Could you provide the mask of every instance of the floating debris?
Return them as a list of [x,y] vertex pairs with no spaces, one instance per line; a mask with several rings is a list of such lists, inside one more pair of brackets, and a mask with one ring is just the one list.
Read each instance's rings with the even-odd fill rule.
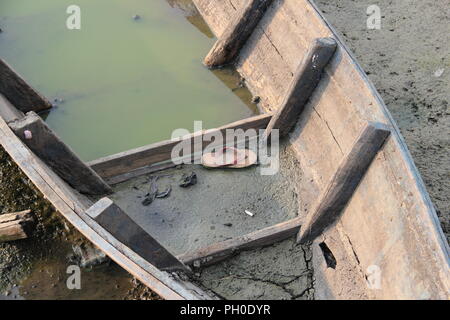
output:
[[136,14],[137,15],[135,15],[131,18],[136,21],[141,19],[141,17],[140,16]]
[[197,183],[197,176],[195,172],[193,172],[189,174],[190,175],[184,174],[183,176],[179,185],[179,186],[184,188],[188,187]]

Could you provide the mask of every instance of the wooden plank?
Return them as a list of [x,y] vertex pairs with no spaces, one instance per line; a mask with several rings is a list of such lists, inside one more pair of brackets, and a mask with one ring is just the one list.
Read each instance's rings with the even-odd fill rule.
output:
[[[84,194],[97,195],[102,195],[112,193],[112,190],[95,171],[88,166],[66,145],[57,136],[45,123],[38,115],[33,112],[29,112],[24,118],[11,123],[10,126],[17,136],[39,157],[45,162],[61,177],[75,189]],[[25,135],[26,130],[32,134],[31,138],[27,139]]]
[[286,136],[294,127],[297,123],[300,115],[309,99],[316,88],[321,78],[324,69],[333,56],[337,46],[336,41],[331,38],[320,38],[315,40],[308,52],[299,66],[295,74],[287,93],[284,98],[282,103],[272,118],[264,134],[264,139],[267,139],[273,129],[278,129],[280,138]]
[[8,123],[19,119],[25,116],[24,115],[24,114],[16,108],[1,94],[0,95],[0,117],[1,117]]
[[186,253],[177,257],[186,265],[193,265],[194,267],[207,266],[221,261],[241,251],[254,249],[268,245],[290,238],[298,233],[300,226],[300,218],[295,218],[248,234],[243,236],[217,243],[190,253]]
[[122,174],[108,178],[105,178],[105,180],[110,186],[121,183],[142,175],[153,173],[165,170],[176,167],[177,165],[170,161],[166,163],[164,163],[156,164],[139,168],[135,170]]
[[[311,42],[320,37],[332,37],[339,43],[334,57],[325,69],[323,77],[307,104],[300,120],[290,136],[292,147],[300,162],[301,167],[311,186],[301,186],[300,190],[312,188],[317,194],[323,192],[345,155],[349,152],[363,125],[368,121],[384,123],[392,129],[391,137],[372,164],[369,171],[344,211],[341,219],[343,227],[335,241],[352,242],[353,248],[346,255],[357,254],[360,265],[354,265],[351,258],[338,260],[338,267],[346,272],[327,273],[330,289],[338,298],[343,289],[339,284],[349,283],[362,276],[360,271],[375,263],[383,267],[383,282],[381,290],[376,290],[377,299],[387,299],[448,298],[450,283],[450,269],[449,246],[443,233],[433,205],[397,126],[378,93],[337,33],[311,0],[274,0],[250,38],[242,49],[236,64],[238,72],[243,76],[250,91],[261,98],[260,107],[273,113],[281,103],[299,63],[299,58],[305,55]],[[218,36],[226,28],[234,14],[245,3],[238,1],[193,0],[212,31]],[[383,196],[383,192],[390,195],[390,202],[382,205],[376,200]],[[306,200],[310,197],[301,193],[299,197]],[[365,286],[359,289],[372,292]]]
[[240,50],[244,45],[254,30],[273,0],[248,0],[245,6],[236,12],[235,16],[208,54],[203,63],[209,68],[213,68],[225,65],[231,63],[237,56]]
[[[146,146],[119,153],[86,163],[103,178],[105,179],[124,174],[143,167],[152,165],[161,162],[171,160],[172,148],[182,142],[190,141],[193,143],[198,140],[202,140],[203,137],[214,134],[214,132],[220,132],[224,137],[227,129],[240,129],[244,130],[251,129],[264,129],[270,121],[271,114],[264,114],[231,123],[216,129],[212,129],[194,133],[185,137],[177,139],[164,141]],[[208,141],[203,141],[203,148],[211,143]]]
[[34,220],[31,214],[31,210],[26,210],[20,212],[4,214],[0,215],[0,243],[5,242],[28,238],[34,225]]
[[143,258],[161,270],[171,272],[176,271],[191,272],[188,268],[173,255],[156,240],[136,223],[119,207],[110,199],[105,197],[98,201],[85,212],[110,233],[119,241],[131,249]]
[[319,198],[315,207],[308,215],[305,222],[300,231],[298,237],[297,242],[304,243],[312,241],[324,231],[335,223],[341,215],[343,210],[351,198],[377,154],[390,134],[390,130],[385,125],[378,123],[368,123],[353,146],[349,154],[343,160],[324,192]]
[[4,60],[0,58],[0,94],[3,94],[16,108],[25,113],[31,111],[37,112],[49,109],[52,107],[51,103],[25,82],[23,78],[8,65]]
[[84,212],[92,203],[72,189],[58,176],[53,172],[20,141],[1,117],[0,119],[0,143],[10,155],[16,163],[42,193],[68,221],[90,241],[118,264],[163,298],[170,300],[186,299],[190,300],[207,299],[216,299],[217,297],[206,292],[188,282],[166,272],[161,271],[143,259],[127,247],[122,244]]

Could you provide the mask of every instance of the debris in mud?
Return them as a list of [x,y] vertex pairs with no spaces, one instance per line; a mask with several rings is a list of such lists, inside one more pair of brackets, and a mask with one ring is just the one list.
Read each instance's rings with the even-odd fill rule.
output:
[[155,197],[158,198],[165,198],[169,196],[172,190],[171,186],[168,186],[166,190],[162,192],[157,192]]
[[31,232],[35,225],[35,222],[30,210],[26,210],[20,212],[5,214],[0,215],[0,242],[5,242],[19,240],[28,238]]
[[180,182],[179,186],[185,188],[196,184],[197,182],[197,176],[195,172],[193,172],[189,174],[184,174]]
[[73,245],[73,252],[75,254],[68,259],[73,262],[78,264],[81,268],[88,268],[102,264],[110,261],[108,257],[100,250],[91,246],[84,244],[80,245]]
[[245,213],[251,217],[254,217],[256,215],[254,213],[249,211],[250,210],[245,210]]

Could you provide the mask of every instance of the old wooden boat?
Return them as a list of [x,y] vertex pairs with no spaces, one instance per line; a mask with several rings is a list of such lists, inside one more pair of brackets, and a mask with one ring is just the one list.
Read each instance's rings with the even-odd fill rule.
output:
[[[194,0],[195,5],[219,40],[204,61],[210,67],[233,62],[254,96],[258,96],[263,114],[217,128],[123,152],[87,163],[82,162],[45,124],[35,113],[51,106],[4,62],[0,62],[0,143],[42,193],[70,223],[116,262],[165,299],[216,299],[223,296],[196,280],[192,272],[226,260],[244,250],[253,250],[291,238],[311,244],[315,299],[448,299],[450,295],[449,249],[430,199],[398,129],[381,98],[349,51],[311,0],[248,0],[244,1]],[[235,223],[246,225],[231,234],[220,220],[213,229],[196,228],[200,224],[214,224],[214,212],[191,205],[192,212],[184,212],[183,217],[168,224],[149,217],[133,189],[139,184],[148,183],[149,175],[163,175],[174,166],[171,155],[173,148],[181,142],[206,146],[199,138],[219,132],[225,133],[227,129],[265,129],[265,139],[277,128],[284,139],[285,149],[302,175],[297,181],[295,175],[288,185],[295,188],[302,203],[291,215],[268,214],[258,221],[258,214],[246,224],[242,217],[226,216]],[[199,188],[198,192],[187,196],[202,200],[201,193],[208,192],[211,201],[221,201],[219,191]],[[217,171],[201,172],[201,179],[208,179],[209,175],[226,180],[234,173],[221,176]],[[379,274],[379,286],[369,285],[374,267]],[[260,184],[271,182],[248,174],[244,178]],[[180,210],[173,202],[184,198],[174,195],[171,205],[160,210]],[[273,199],[258,199],[266,210]],[[186,164],[180,172],[193,170]]]

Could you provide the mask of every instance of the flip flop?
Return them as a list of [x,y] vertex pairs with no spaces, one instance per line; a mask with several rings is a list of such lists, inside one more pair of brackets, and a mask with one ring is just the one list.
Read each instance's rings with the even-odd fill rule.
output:
[[232,168],[242,168],[250,166],[256,163],[257,159],[256,153],[250,150],[246,149],[241,150],[231,147],[224,147],[224,148],[216,152],[207,153],[202,156],[201,161],[203,166],[213,168],[223,167]]

